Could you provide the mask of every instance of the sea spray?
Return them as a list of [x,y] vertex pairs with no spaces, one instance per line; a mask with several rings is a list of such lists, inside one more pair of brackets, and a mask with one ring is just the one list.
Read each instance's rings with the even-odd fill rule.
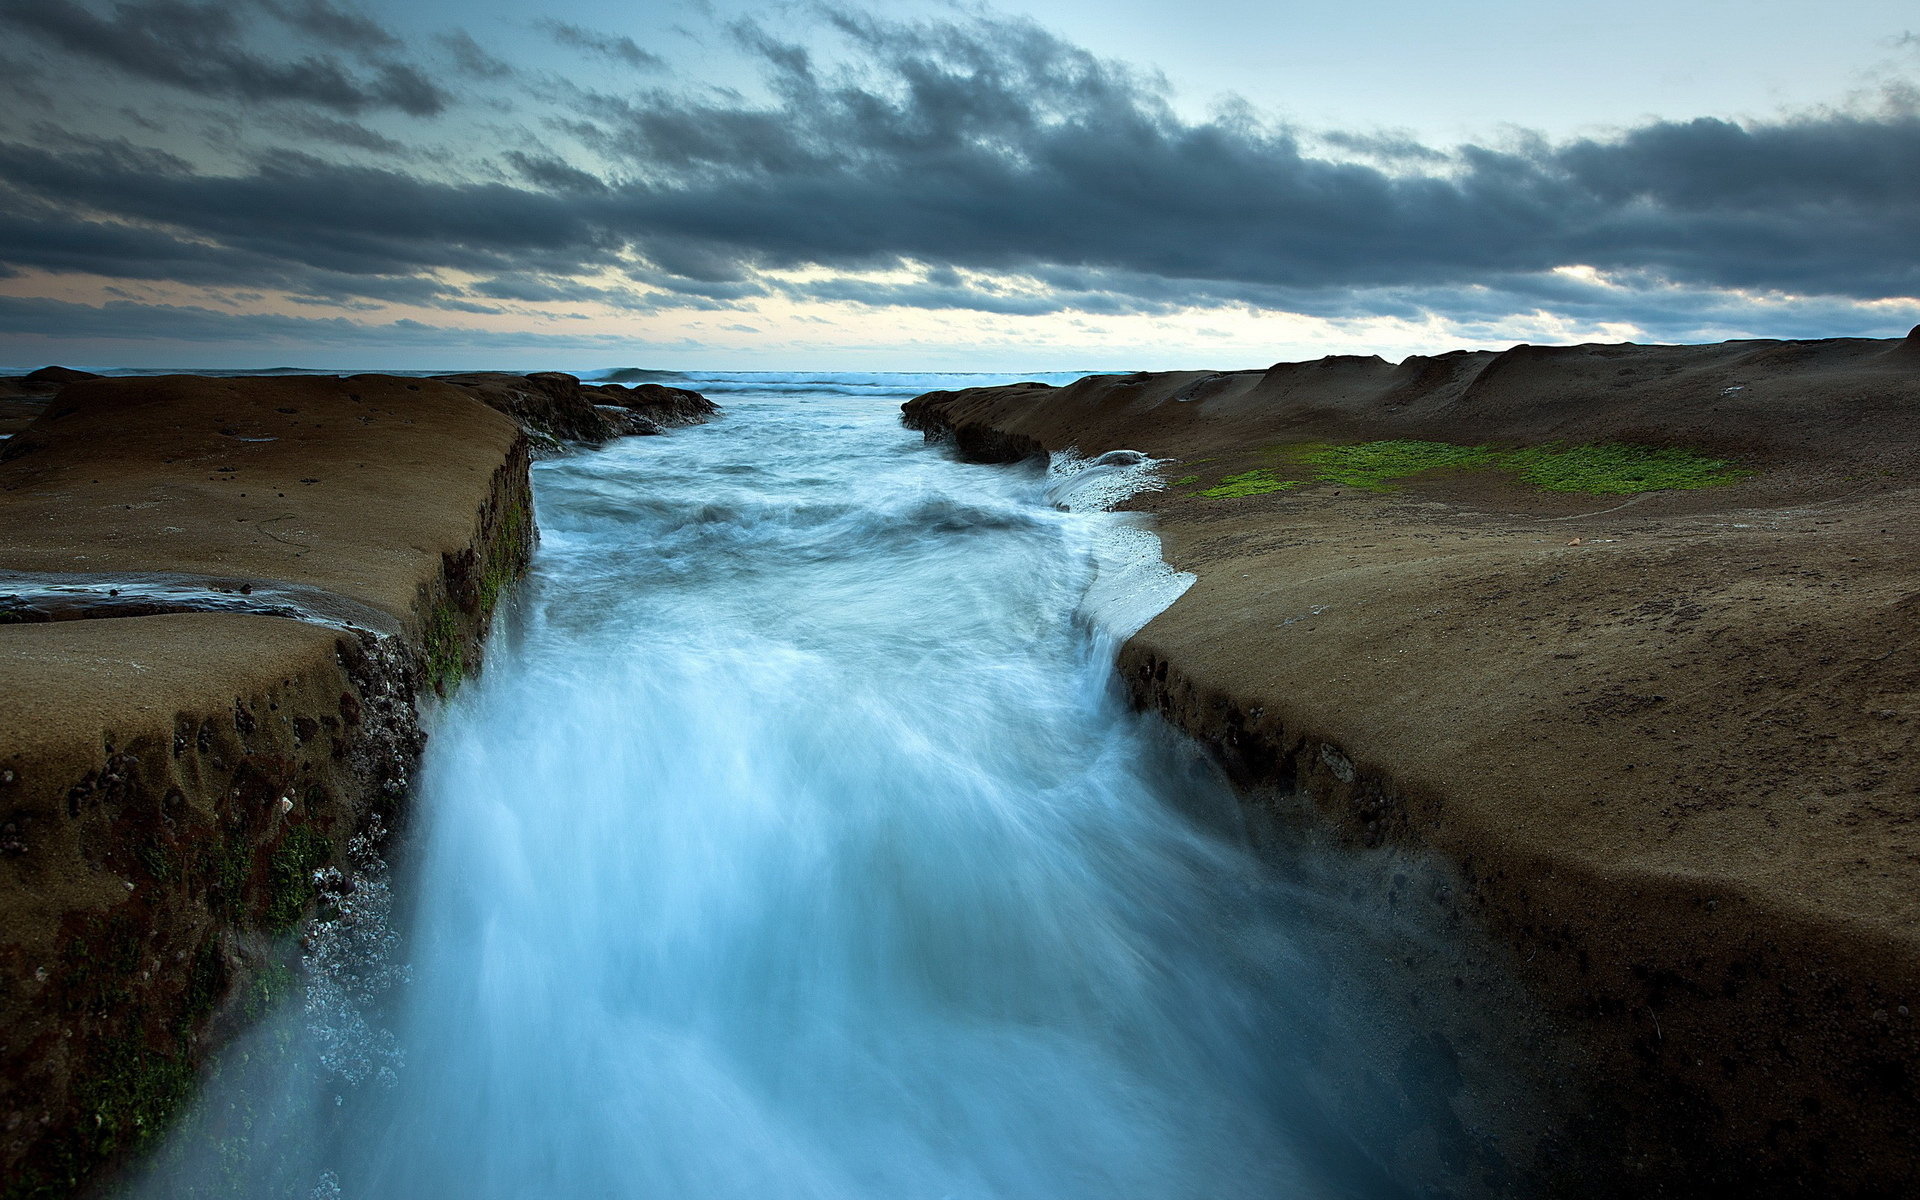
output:
[[1089,459],[1072,449],[1050,456],[1046,499],[1063,512],[1106,514],[1106,519],[1089,523],[1087,533],[1088,582],[1075,613],[1077,620],[1115,647],[1178,599],[1196,580],[1191,573],[1174,571],[1162,558],[1160,542],[1146,515],[1111,511],[1137,493],[1162,489],[1162,461],[1132,450],[1112,451]]
[[382,1010],[391,993],[410,979],[411,969],[401,956],[401,940],[392,923],[393,896],[381,850],[387,833],[377,815],[368,828],[349,841],[346,870],[332,866],[319,869],[314,877],[321,912],[302,936],[306,1029],[319,1065],[345,1087],[354,1088],[370,1082],[394,1087],[405,1056],[393,1032],[382,1024]]

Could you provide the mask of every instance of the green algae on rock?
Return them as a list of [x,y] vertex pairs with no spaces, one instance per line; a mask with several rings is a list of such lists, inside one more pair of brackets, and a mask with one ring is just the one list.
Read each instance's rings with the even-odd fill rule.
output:
[[1444,442],[1411,440],[1388,440],[1344,445],[1310,443],[1278,449],[1280,456],[1313,469],[1313,480],[1374,491],[1388,491],[1393,482],[1410,476],[1441,470],[1489,466],[1495,458],[1486,447],[1456,445]]
[[1218,485],[1201,491],[1199,495],[1210,498],[1237,498],[1290,490],[1300,486],[1299,481],[1280,479],[1272,469],[1261,468],[1224,476]]
[[1497,466],[1516,472],[1523,481],[1545,491],[1624,495],[1665,490],[1692,490],[1733,484],[1754,473],[1727,460],[1704,456],[1682,447],[1651,447],[1616,443],[1566,446],[1550,445],[1501,453]]
[[[1196,493],[1210,499],[1239,498],[1289,490],[1319,482],[1381,493],[1392,491],[1401,480],[1442,471],[1499,470],[1514,473],[1522,483],[1544,491],[1612,495],[1718,487],[1738,482],[1754,473],[1727,460],[1705,456],[1683,447],[1652,447],[1621,443],[1574,445],[1551,444],[1515,449],[1419,440],[1396,439],[1344,444],[1313,442],[1272,447],[1267,452],[1312,473],[1310,480],[1284,479],[1279,468],[1260,468],[1224,476],[1217,485]],[[1199,479],[1191,475],[1169,486],[1184,486]]]

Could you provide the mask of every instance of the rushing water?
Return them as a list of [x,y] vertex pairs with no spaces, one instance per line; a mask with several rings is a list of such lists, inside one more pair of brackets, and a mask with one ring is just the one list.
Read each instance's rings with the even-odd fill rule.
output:
[[541,547],[480,676],[441,713],[423,770],[413,834],[400,869],[404,938],[384,932],[385,891],[367,879],[345,901],[364,928],[328,952],[367,959],[329,981],[230,1054],[201,1121],[142,1186],[154,1196],[216,1191],[326,1198],[630,1197],[669,1200],[1334,1197],[1425,1194],[1392,1171],[1386,1137],[1427,1119],[1367,1072],[1379,1023],[1363,987],[1333,963],[1328,947],[1361,940],[1321,899],[1271,878],[1232,838],[1232,800],[1189,748],[1126,708],[1112,680],[1113,635],[1146,616],[1115,597],[1168,579],[1123,573],[1128,518],[1087,508],[1108,468],[1077,476],[960,464],[898,425],[896,399],[819,389],[775,397],[741,387],[716,422],[538,465]]

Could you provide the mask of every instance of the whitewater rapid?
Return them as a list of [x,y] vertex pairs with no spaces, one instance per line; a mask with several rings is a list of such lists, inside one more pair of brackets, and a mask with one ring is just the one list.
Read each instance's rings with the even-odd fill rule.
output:
[[[1275,877],[1240,845],[1233,800],[1197,752],[1125,706],[1112,675],[1115,642],[1180,590],[1133,517],[1099,510],[1134,467],[1000,468],[963,464],[899,427],[895,400],[860,394],[741,390],[715,423],[538,464],[539,547],[532,573],[502,617],[486,669],[438,716],[389,893],[371,860],[355,899],[376,931],[330,986],[278,1014],[228,1054],[200,1112],[135,1193],[470,1200],[544,1197],[1146,1200],[1415,1195],[1373,1129],[1364,1077],[1376,1002],[1326,951],[1361,940],[1323,900]],[[1395,1127],[1424,1120],[1396,1099]]]

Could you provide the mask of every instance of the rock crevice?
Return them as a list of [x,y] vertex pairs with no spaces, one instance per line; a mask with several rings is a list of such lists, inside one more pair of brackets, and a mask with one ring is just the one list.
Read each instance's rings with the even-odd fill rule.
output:
[[[492,612],[528,564],[536,538],[525,423],[553,427],[559,401],[508,416],[448,382],[379,376],[68,380],[0,454],[0,779],[0,1174],[4,1196],[71,1194],[152,1142],[187,1096],[203,1058],[290,982],[287,935],[314,910],[317,879],[371,831],[404,828],[411,777],[425,741],[417,699],[450,690],[479,666]],[[688,421],[712,410],[669,396],[664,406]],[[592,441],[613,422],[566,434]]]

